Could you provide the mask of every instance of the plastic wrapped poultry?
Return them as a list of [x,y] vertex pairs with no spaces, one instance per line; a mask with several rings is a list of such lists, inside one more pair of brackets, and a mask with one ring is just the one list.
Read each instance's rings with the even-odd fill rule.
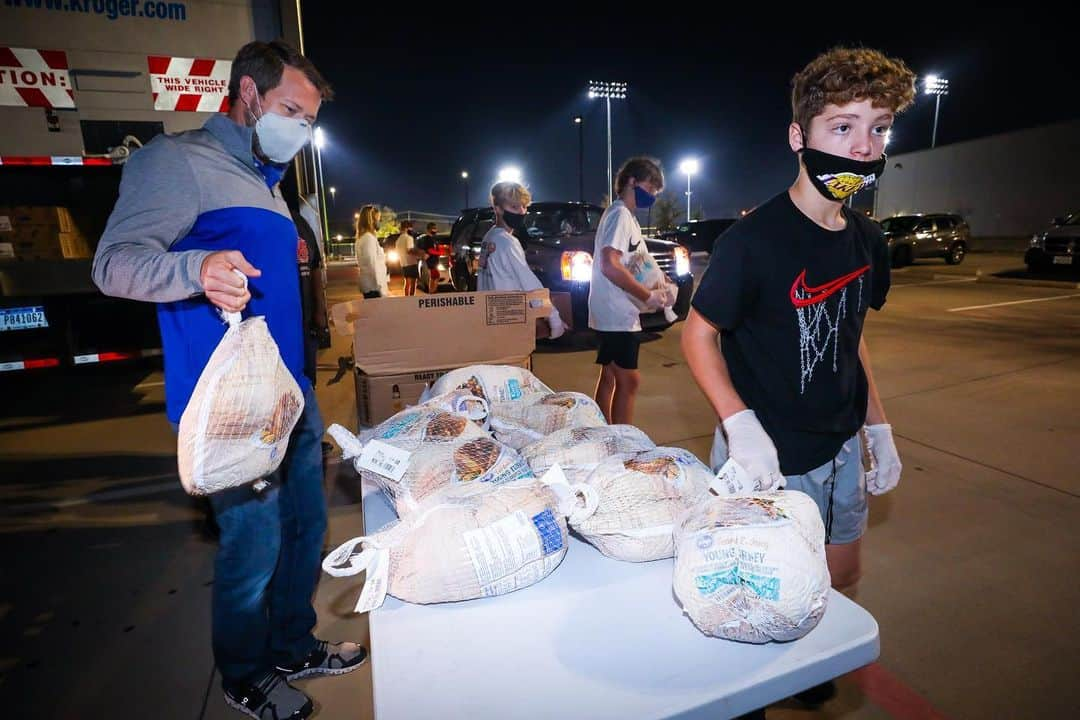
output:
[[584,482],[601,461],[614,455],[638,453],[653,449],[655,445],[644,432],[632,425],[604,425],[592,427],[563,429],[523,448],[520,453],[538,477],[547,472],[553,465],[558,464],[570,483]]
[[560,392],[533,396],[517,401],[492,403],[490,410],[490,423],[496,438],[508,446],[518,449],[539,441],[560,430],[603,426],[607,424],[598,405],[586,395],[574,392]]
[[585,503],[584,508],[571,517],[571,526],[590,543],[607,556],[620,560],[638,562],[669,558],[674,555],[674,527],[677,519],[690,509],[707,501],[713,476],[710,470],[691,453],[680,448],[659,447],[639,453],[608,457],[599,463],[583,483],[594,492],[595,500]]
[[[476,482],[499,483],[534,477],[532,471],[518,453],[495,440],[469,417],[478,411],[471,402],[457,402],[472,397],[461,393],[452,393],[399,413],[358,437],[339,425],[333,425],[327,430],[343,450],[343,459],[351,459],[361,476],[372,481],[389,496],[399,516],[412,512],[423,499],[437,490],[448,485]],[[447,404],[458,407],[461,414],[447,412],[441,408]]]
[[823,524],[816,503],[801,492],[778,491],[725,497],[713,497],[682,517],[676,528],[676,560],[673,579],[674,593],[692,622],[706,635],[750,643],[796,640],[814,628],[825,612],[830,582],[825,553]]
[[333,576],[351,576],[367,569],[367,579],[355,611],[364,612],[380,606],[386,593],[410,603],[454,602],[503,594],[529,586],[548,576],[561,563],[567,549],[567,528],[563,511],[567,506],[567,499],[536,479],[485,487],[475,484],[444,487],[424,500],[414,513],[369,536],[354,538],[337,548],[324,558],[323,569]]

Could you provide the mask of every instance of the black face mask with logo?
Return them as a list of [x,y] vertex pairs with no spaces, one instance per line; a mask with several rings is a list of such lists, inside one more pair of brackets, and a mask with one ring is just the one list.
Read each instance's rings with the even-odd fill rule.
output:
[[806,143],[806,136],[804,131],[803,136],[803,148],[800,152],[812,184],[827,200],[842,202],[860,190],[873,185],[884,172],[887,158],[884,154],[876,161],[860,161],[809,148]]

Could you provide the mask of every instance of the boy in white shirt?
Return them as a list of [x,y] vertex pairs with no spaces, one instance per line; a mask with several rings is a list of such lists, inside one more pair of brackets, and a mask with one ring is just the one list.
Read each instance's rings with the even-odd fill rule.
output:
[[633,409],[640,378],[637,368],[641,329],[638,307],[631,301],[631,295],[647,306],[647,312],[662,309],[666,297],[663,290],[651,290],[637,280],[626,266],[633,253],[648,252],[634,211],[651,207],[665,183],[660,162],[646,157],[634,157],[627,161],[619,170],[614,189],[617,198],[605,212],[596,231],[589,299],[589,326],[598,333],[599,347],[596,363],[602,366],[595,393],[595,399],[609,423],[628,424],[632,422]]

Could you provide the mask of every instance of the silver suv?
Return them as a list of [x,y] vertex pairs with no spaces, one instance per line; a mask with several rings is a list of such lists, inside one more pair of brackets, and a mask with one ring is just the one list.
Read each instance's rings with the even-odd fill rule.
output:
[[890,250],[893,267],[902,267],[922,258],[944,258],[947,263],[953,265],[961,263],[965,257],[970,241],[970,229],[962,217],[954,214],[918,214],[895,216],[882,220],[881,224]]

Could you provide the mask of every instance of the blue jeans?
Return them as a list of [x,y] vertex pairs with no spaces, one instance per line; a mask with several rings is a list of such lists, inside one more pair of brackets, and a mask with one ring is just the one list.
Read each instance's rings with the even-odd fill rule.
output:
[[276,664],[285,664],[304,658],[316,646],[312,631],[317,621],[312,599],[321,567],[321,551],[327,524],[326,503],[323,490],[322,451],[323,424],[312,388],[305,393],[305,409],[291,436],[288,451],[278,470],[269,477],[271,488],[256,494],[249,485],[216,493],[209,497],[220,532],[212,600],[212,641],[215,660],[226,685],[250,681],[270,670]]

